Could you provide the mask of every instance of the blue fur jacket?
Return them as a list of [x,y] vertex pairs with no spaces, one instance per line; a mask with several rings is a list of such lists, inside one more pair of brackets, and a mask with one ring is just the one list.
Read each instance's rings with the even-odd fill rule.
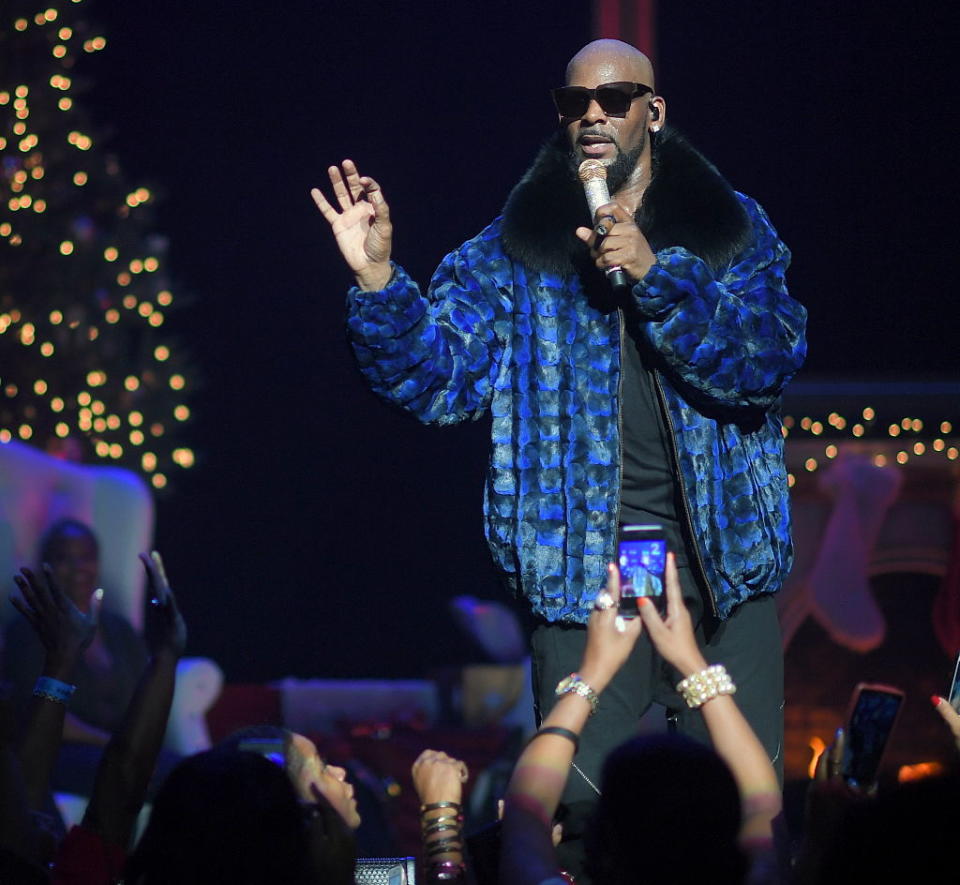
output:
[[399,265],[385,291],[349,291],[347,330],[362,372],[375,392],[427,423],[447,424],[492,414],[492,447],[484,504],[487,540],[498,568],[538,615],[551,622],[586,622],[616,545],[621,465],[619,414],[621,348],[636,339],[649,358],[672,447],[696,567],[716,617],[725,618],[743,600],[779,589],[793,560],[779,403],[781,392],[805,357],[805,308],[788,296],[783,278],[791,256],[757,202],[732,190],[714,167],[669,127],[655,141],[653,176],[636,217],[658,261],[619,303],[572,231],[589,219],[586,204],[559,135],[550,140],[510,196],[501,217],[442,261],[425,296]]

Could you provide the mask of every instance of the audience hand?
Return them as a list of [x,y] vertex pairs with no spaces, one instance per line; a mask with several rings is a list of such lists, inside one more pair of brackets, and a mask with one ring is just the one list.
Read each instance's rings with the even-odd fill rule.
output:
[[661,656],[685,677],[702,670],[708,665],[697,644],[690,615],[683,601],[675,560],[675,554],[668,554],[665,576],[666,580],[667,618],[661,618],[654,605],[647,599],[640,598],[640,614],[652,642]]
[[825,855],[834,843],[851,808],[859,803],[869,800],[868,794],[849,785],[843,777],[841,771],[846,735],[842,728],[837,728],[833,743],[822,752],[817,762],[814,777],[808,786],[805,798],[803,835],[803,844],[797,861],[796,882],[803,884],[820,882]]
[[846,739],[846,734],[843,728],[837,728],[833,742],[818,757],[813,779],[818,782],[831,781],[843,781],[841,769]]
[[154,550],[151,554],[141,553],[139,557],[147,573],[149,598],[145,627],[145,640],[151,655],[156,655],[163,651],[168,651],[178,658],[183,654],[187,640],[187,629],[168,581],[160,554]]
[[44,563],[42,579],[27,568],[21,568],[21,575],[15,575],[14,580],[20,590],[21,598],[11,597],[12,604],[31,625],[46,650],[47,669],[56,669],[63,675],[69,673],[80,654],[90,645],[96,634],[103,591],[99,589],[94,593],[88,614],[82,613],[60,588],[54,579],[50,566]]
[[934,696],[932,700],[938,713],[947,725],[951,732],[958,750],[960,752],[960,716],[949,702],[944,697]]
[[468,780],[469,772],[465,763],[448,755],[444,752],[427,749],[422,752],[414,762],[411,770],[414,786],[422,804],[450,801],[460,803],[463,785]]
[[634,647],[642,629],[641,618],[625,618],[618,614],[618,605],[620,597],[620,570],[612,563],[608,567],[608,580],[604,591],[599,594],[594,609],[589,618],[587,629],[587,642],[579,672],[582,678],[598,693],[602,691],[627,660]]

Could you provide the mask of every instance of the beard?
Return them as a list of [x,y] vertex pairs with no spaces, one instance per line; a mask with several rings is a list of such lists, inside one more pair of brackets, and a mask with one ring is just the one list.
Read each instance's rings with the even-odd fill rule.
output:
[[[634,171],[646,145],[646,135],[645,133],[639,144],[632,150],[626,153],[622,152],[618,144],[616,156],[613,161],[606,166],[607,175],[606,180],[608,191],[612,198],[627,182]],[[568,152],[569,169],[572,182],[579,184],[578,169],[581,162],[575,150],[571,148]]]
[[607,181],[608,189],[611,195],[616,194],[626,183],[635,170],[640,157],[645,146],[645,138],[638,146],[628,153],[624,153],[618,149],[616,157],[612,163],[607,167]]

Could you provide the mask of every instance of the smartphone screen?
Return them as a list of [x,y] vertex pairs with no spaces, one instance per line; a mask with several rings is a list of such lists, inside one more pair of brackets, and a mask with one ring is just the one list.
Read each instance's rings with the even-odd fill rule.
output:
[[662,615],[666,609],[664,578],[667,549],[666,540],[661,525],[625,525],[621,530],[618,548],[618,562],[621,580],[619,612],[628,617],[637,615],[637,599],[644,596],[652,600]]
[[949,702],[958,713],[960,713],[960,653],[958,653],[948,694],[946,696]]
[[855,699],[849,720],[841,770],[844,778],[853,785],[868,787],[876,781],[882,756],[895,723],[904,697],[903,693],[897,689],[887,686],[860,684],[855,691]]

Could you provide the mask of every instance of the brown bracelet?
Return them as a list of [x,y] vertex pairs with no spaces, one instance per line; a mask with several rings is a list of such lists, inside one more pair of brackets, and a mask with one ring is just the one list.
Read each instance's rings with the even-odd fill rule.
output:
[[443,817],[437,819],[422,827],[422,836],[427,836],[437,832],[450,830],[460,831],[462,823],[462,818]]
[[420,809],[421,813],[427,811],[448,808],[455,808],[458,812],[462,812],[462,804],[452,801],[439,801],[427,804],[421,804]]
[[458,837],[447,837],[449,838],[439,839],[424,846],[426,855],[429,857],[449,852],[462,852],[462,838]]

